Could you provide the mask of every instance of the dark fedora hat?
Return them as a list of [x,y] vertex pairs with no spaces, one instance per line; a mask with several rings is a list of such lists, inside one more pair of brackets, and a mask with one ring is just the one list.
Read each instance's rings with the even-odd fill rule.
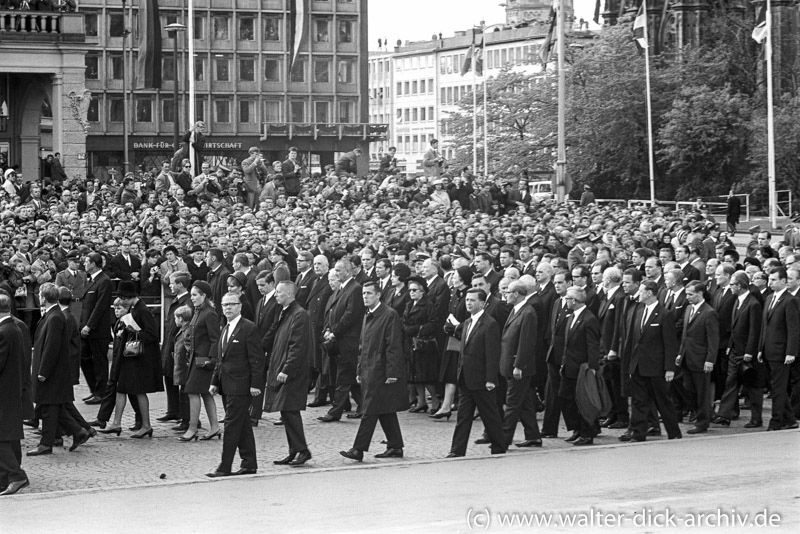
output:
[[139,295],[138,291],[134,282],[130,281],[120,281],[116,293],[117,297],[127,298],[131,298],[136,297]]
[[751,362],[743,362],[738,371],[738,377],[741,384],[747,387],[755,387],[759,381],[759,372],[757,367]]

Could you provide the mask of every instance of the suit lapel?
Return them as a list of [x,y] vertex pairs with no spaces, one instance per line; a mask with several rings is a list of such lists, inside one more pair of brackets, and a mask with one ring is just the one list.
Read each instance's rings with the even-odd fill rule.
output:
[[[786,296],[788,291],[784,291],[782,295],[775,301],[773,305],[770,306],[768,314],[768,318],[771,318],[774,313],[775,310],[780,304]],[[772,298],[774,301],[775,297],[773,293]]]
[[230,334],[229,333],[227,344],[224,349],[223,353],[223,357],[226,356],[232,345],[236,336],[241,328],[242,319],[241,316],[236,326]]

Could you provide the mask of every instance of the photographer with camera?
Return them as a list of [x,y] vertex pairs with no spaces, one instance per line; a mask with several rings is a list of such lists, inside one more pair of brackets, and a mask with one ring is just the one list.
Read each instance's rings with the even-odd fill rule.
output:
[[246,198],[247,206],[252,208],[256,206],[256,201],[259,197],[262,185],[267,177],[270,173],[268,168],[265,163],[263,155],[258,147],[251,147],[249,150],[249,157],[242,161],[242,168],[244,175],[243,183],[246,191]]

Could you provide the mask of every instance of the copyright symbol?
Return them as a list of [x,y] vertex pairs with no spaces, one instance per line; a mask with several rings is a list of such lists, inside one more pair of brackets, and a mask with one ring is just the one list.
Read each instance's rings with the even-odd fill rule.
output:
[[490,525],[490,513],[488,508],[481,510],[477,510],[469,509],[467,513],[467,523],[470,530],[479,529],[488,529]]

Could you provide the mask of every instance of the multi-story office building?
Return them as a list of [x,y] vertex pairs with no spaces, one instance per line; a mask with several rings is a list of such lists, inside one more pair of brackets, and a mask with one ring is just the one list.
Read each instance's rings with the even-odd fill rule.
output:
[[[297,146],[313,170],[334,161],[338,153],[348,151],[381,137],[384,127],[367,124],[367,0],[194,0],[193,28],[194,50],[195,119],[206,122],[206,157],[219,164],[242,160],[251,146],[259,146],[269,159],[284,159],[288,146]],[[113,0],[81,0],[78,12],[51,16],[61,22],[54,32],[21,31],[0,25],[0,51],[14,63],[0,62],[0,72],[8,73],[9,129],[0,135],[0,143],[7,143],[10,162],[33,168],[33,154],[60,151],[68,171],[93,173],[98,167],[121,167],[123,160],[123,126],[124,114],[123,73],[127,64],[132,83],[138,45],[137,0],[127,4]],[[188,131],[187,34],[179,32],[177,65],[172,35],[165,26],[177,22],[187,25],[186,0],[159,0],[162,46],[163,83],[160,89],[134,89],[128,96],[130,165],[149,167],[173,155],[174,113],[179,113],[181,133]],[[305,21],[296,50],[294,13]],[[40,136],[50,124],[45,114],[52,108],[52,137]],[[134,48],[127,61],[123,57],[126,40]],[[177,107],[172,94],[176,80],[180,87]],[[124,37],[128,28],[133,39]]]

